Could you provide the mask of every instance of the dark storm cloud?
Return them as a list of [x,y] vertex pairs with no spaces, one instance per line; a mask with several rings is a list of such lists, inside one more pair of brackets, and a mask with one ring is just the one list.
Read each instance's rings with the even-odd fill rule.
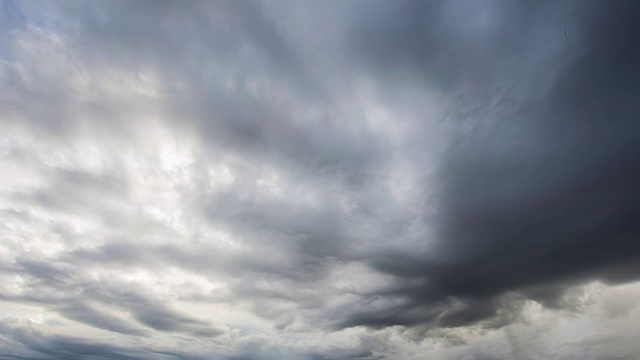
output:
[[[446,306],[436,321],[443,326],[460,326],[479,322],[496,316],[502,294],[515,291],[547,304],[553,303],[569,285],[597,277],[608,281],[635,279],[640,275],[634,265],[640,260],[639,223],[640,139],[640,46],[640,6],[631,1],[592,1],[576,4],[583,26],[576,35],[586,39],[582,55],[564,64],[557,73],[547,95],[490,125],[480,124],[475,131],[458,133],[442,159],[439,172],[440,184],[437,247],[431,254],[382,256],[372,261],[373,268],[406,280],[419,280],[421,285],[398,289],[382,296],[405,296],[410,303],[388,312],[351,317],[351,325],[387,326],[397,324],[413,324],[432,319],[411,317],[411,309],[428,304],[439,304],[449,297],[459,298],[465,305],[464,309],[453,312]],[[378,69],[393,70],[408,65],[425,74],[426,81],[433,79],[443,87],[464,87],[472,93],[480,86],[464,77],[482,76],[484,71],[498,71],[509,63],[509,56],[521,56],[524,44],[508,41],[516,33],[519,39],[537,25],[535,15],[554,10],[554,4],[520,3],[506,7],[528,6],[521,16],[510,11],[498,35],[487,35],[489,48],[481,50],[467,46],[449,56],[440,34],[447,31],[434,16],[444,4],[437,2],[401,2],[393,16],[383,17],[380,34],[372,30],[361,44]],[[476,68],[466,61],[477,64],[476,56],[487,57],[489,69]],[[382,53],[393,43],[396,51]]]

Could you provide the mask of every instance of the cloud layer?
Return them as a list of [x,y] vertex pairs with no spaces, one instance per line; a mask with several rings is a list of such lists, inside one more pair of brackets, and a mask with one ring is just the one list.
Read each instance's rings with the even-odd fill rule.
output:
[[157,1],[59,2],[50,4],[5,0],[0,5],[0,226],[0,359],[425,359],[634,359],[637,353],[640,245],[640,124],[640,7],[633,1],[412,1]]

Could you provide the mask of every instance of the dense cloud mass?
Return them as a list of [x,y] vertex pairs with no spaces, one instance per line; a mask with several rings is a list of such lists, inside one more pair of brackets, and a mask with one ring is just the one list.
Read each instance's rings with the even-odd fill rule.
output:
[[0,0],[0,279],[0,359],[568,359],[637,359],[640,352],[640,206],[640,4],[632,0],[412,0],[296,1],[276,0],[43,2]]

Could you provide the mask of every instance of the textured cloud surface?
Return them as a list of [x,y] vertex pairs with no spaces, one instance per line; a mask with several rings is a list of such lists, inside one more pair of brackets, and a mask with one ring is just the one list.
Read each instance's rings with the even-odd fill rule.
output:
[[0,359],[638,359],[640,344],[640,187],[640,6],[633,0],[533,1],[492,0],[216,1],[77,1],[41,2],[0,0]]

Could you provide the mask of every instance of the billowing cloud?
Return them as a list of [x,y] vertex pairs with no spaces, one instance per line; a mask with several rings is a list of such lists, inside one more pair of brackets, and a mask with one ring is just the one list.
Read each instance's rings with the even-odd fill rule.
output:
[[136,2],[132,1],[39,3],[3,0],[0,7],[0,219],[0,359],[424,359],[603,359],[631,359],[637,354],[638,310],[640,192],[639,66],[640,7],[632,1],[356,1],[348,2],[226,1]]

